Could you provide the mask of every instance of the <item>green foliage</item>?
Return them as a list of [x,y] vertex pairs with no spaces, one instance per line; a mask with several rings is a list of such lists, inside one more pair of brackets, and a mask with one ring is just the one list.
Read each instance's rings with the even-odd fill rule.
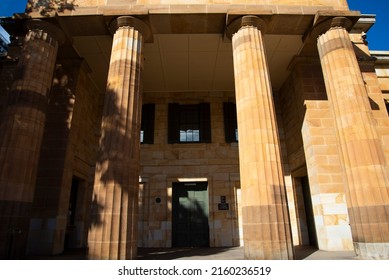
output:
[[67,10],[71,11],[75,9],[76,5],[76,3],[75,5],[76,0],[28,0],[28,4],[27,6],[26,13],[28,14],[32,12],[38,12],[43,16],[50,16],[53,12],[57,12],[59,13],[64,12]]

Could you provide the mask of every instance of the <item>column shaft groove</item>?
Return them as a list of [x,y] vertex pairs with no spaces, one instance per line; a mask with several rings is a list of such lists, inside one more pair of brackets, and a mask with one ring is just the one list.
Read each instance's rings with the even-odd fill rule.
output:
[[239,150],[242,196],[243,225],[245,258],[252,259],[293,259],[291,237],[286,200],[286,194],[282,168],[276,117],[262,35],[261,31],[257,27],[249,26],[244,26],[232,36],[237,111],[239,135]]
[[340,156],[342,162],[346,195],[350,219],[350,224],[356,253],[363,258],[389,258],[389,169],[384,157],[384,151],[377,131],[375,121],[370,106],[369,99],[349,35],[344,27],[333,27],[318,38],[318,47],[328,96],[336,124]]
[[103,116],[102,125],[102,133],[100,141],[100,153],[96,168],[93,198],[93,208],[91,229],[89,235],[89,258],[96,259],[135,259],[137,252],[137,212],[139,169],[140,136],[140,121],[142,97],[141,76],[143,65],[143,35],[133,27],[119,25],[114,35]]
[[[46,117],[46,108],[50,91],[59,43],[53,32],[60,34],[60,30],[50,24],[37,20],[27,22],[27,26],[32,27],[26,35],[21,58],[17,67],[16,77],[8,97],[8,103],[0,125],[0,133],[1,137],[0,146],[0,258],[20,258],[24,257],[29,225],[29,221],[33,199],[42,140]],[[11,248],[10,241],[11,237],[13,243]]]

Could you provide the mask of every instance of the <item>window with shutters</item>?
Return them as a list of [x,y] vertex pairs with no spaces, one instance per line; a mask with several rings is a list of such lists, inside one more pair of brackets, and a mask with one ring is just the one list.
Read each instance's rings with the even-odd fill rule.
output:
[[205,103],[186,105],[180,105],[176,103],[170,103],[168,110],[168,143],[211,143],[210,111],[210,103]]
[[155,110],[155,104],[144,104],[142,107],[141,129],[140,134],[140,142],[143,144],[153,144],[154,142],[154,130]]
[[225,139],[226,143],[229,143],[238,142],[238,136],[237,121],[236,108],[236,104],[231,102],[226,102],[224,103],[223,104],[224,124],[225,134]]

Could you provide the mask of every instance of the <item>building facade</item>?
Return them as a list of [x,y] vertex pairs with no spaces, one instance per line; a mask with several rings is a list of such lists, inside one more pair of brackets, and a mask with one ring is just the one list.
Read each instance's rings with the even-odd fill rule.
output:
[[222,247],[243,246],[246,259],[294,259],[294,246],[307,245],[330,251],[355,250],[358,257],[369,259],[389,259],[389,134],[388,104],[389,96],[389,64],[387,52],[371,52],[368,47],[366,33],[374,23],[374,17],[350,10],[346,0],[191,1],[171,0],[103,0],[45,1],[29,0],[24,14],[5,20],[2,25],[14,38],[8,48],[8,56],[1,61],[0,136],[0,257],[15,259],[30,255],[60,253],[69,248],[88,248],[89,259],[135,259],[138,247]]

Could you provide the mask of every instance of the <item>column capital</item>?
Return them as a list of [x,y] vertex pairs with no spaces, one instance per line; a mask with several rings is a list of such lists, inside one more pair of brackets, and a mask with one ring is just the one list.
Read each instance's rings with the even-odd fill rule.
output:
[[[25,24],[25,28],[29,30],[30,31],[36,31],[40,30],[48,34],[57,41],[59,45],[63,44],[65,41],[65,35],[63,31],[55,25],[43,20],[37,19],[30,19],[32,20],[28,20]],[[41,38],[46,40],[49,38]]]
[[332,28],[343,28],[347,30],[348,31],[352,28],[353,24],[352,20],[346,17],[338,16],[330,18],[315,24],[311,31],[311,37],[316,39],[326,32]]
[[236,33],[242,28],[249,26],[255,27],[259,30],[265,33],[267,28],[267,22],[262,18],[258,16],[252,15],[245,15],[234,20],[226,26],[226,36],[230,39],[232,38],[235,33]]
[[150,39],[151,35],[151,31],[149,25],[142,20],[139,19],[131,16],[120,16],[111,21],[109,28],[110,32],[113,34],[121,27],[132,27],[138,31],[143,35],[145,41],[151,40]]

